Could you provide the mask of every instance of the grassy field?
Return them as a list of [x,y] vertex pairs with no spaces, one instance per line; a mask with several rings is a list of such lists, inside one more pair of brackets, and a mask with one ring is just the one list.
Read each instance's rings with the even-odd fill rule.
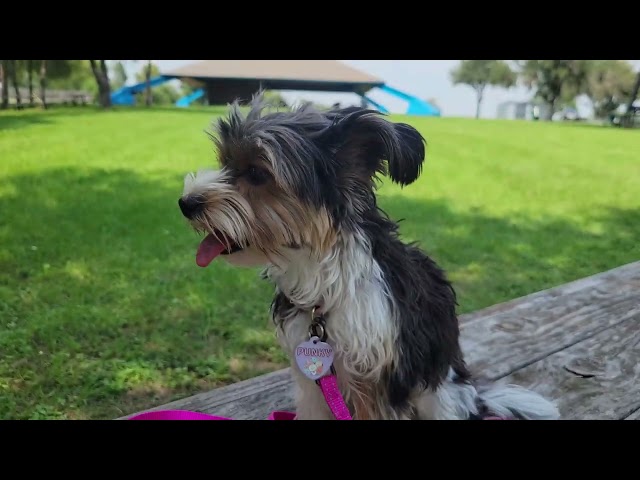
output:
[[[81,108],[42,112],[0,113],[0,419],[73,418],[111,418],[162,402],[283,367],[286,358],[278,351],[267,313],[273,287],[258,279],[255,271],[236,270],[219,261],[206,269],[196,267],[194,257],[199,238],[187,227],[177,207],[184,173],[215,163],[212,146],[204,132],[216,110],[143,109],[105,112]],[[403,190],[387,184],[380,189],[381,204],[394,218],[403,218],[402,231],[406,239],[416,240],[448,270],[459,292],[461,314],[640,259],[640,132],[586,126],[444,118],[410,119],[430,141],[428,159],[422,180]]]

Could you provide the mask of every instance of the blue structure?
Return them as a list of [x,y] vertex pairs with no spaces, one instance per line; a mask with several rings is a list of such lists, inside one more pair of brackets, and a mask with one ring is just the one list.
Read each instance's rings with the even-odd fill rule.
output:
[[[410,115],[431,116],[441,116],[441,113],[439,109],[427,102],[419,98],[384,84],[378,88],[381,90],[396,97],[408,102],[408,106],[406,114]],[[365,95],[361,95],[361,97],[376,108],[383,113],[388,113],[388,109],[382,105],[374,101]]]
[[367,102],[379,110],[380,112],[385,113],[389,113],[388,109],[382,105],[365,95],[361,95],[362,98]]
[[[115,105],[129,105],[131,106],[135,104],[135,95],[143,92],[146,88],[146,82],[141,82],[136,84],[123,87],[111,93],[111,102]],[[190,94],[181,98],[174,104],[179,107],[187,107],[194,101],[202,97],[206,92],[202,89],[198,89]],[[160,85],[169,81],[174,80],[174,78],[161,75],[150,79],[150,86],[153,87]]]
[[[115,105],[135,105],[135,99],[134,95],[143,92],[146,87],[146,82],[142,82],[137,84],[123,87],[111,93],[111,102]],[[150,79],[150,84],[152,88],[174,79],[165,76],[158,76]]]
[[[410,115],[429,116],[441,116],[441,112],[438,108],[423,100],[412,95],[389,86],[381,82],[376,84],[369,84],[359,91],[370,91],[371,88],[378,88],[382,91],[401,99],[408,103],[406,114]],[[144,91],[146,87],[146,82],[141,82],[134,85],[125,86],[115,91],[111,94],[111,100],[114,105],[135,105],[135,95]],[[176,101],[175,105],[179,107],[188,107],[195,101],[207,94],[206,88],[200,88]],[[169,76],[161,75],[150,79],[150,86],[154,87],[175,79],[180,77],[173,75]],[[373,100],[364,93],[358,93],[365,101],[383,113],[389,113],[389,110],[383,105]]]
[[201,88],[196,90],[190,94],[183,97],[176,101],[176,106],[181,107],[187,107],[194,101],[200,98],[205,95],[205,90]]

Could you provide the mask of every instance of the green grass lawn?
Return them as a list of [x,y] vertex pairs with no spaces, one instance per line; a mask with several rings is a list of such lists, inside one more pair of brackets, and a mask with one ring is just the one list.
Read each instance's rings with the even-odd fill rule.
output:
[[[71,418],[111,418],[282,367],[286,360],[277,347],[267,311],[273,287],[258,279],[255,271],[234,269],[218,260],[205,270],[196,266],[194,256],[199,239],[182,218],[177,205],[185,173],[215,163],[212,145],[204,131],[218,110],[139,109],[104,112],[86,108],[0,113],[0,419]],[[459,293],[461,314],[640,259],[640,132],[588,126],[440,118],[411,118],[429,141],[428,158],[422,179],[403,190],[386,183],[380,190],[381,204],[394,218],[403,218],[402,231],[407,240],[417,240],[450,273]]]

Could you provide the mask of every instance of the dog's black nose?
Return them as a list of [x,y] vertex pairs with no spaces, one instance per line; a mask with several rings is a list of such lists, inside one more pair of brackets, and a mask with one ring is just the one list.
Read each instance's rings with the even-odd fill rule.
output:
[[191,219],[198,213],[201,211],[204,205],[204,202],[202,198],[198,196],[188,196],[186,197],[182,197],[178,200],[178,204],[183,214],[186,218]]

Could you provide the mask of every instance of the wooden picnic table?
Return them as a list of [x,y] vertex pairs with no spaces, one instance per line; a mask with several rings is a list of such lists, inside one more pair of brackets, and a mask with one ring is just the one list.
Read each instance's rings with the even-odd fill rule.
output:
[[[614,269],[461,316],[462,345],[469,366],[485,379],[522,385],[557,401],[563,419],[640,419],[640,260]],[[273,410],[293,410],[293,385],[288,368],[149,409],[184,409],[240,419],[265,419]]]

